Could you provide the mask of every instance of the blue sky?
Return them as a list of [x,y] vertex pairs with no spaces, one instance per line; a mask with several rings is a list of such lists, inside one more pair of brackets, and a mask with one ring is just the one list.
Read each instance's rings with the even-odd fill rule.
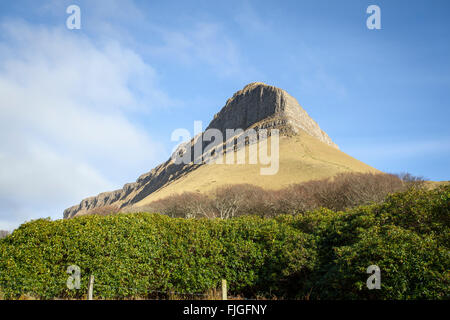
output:
[[[84,197],[121,187],[168,158],[175,143],[169,140],[175,128],[193,129],[193,120],[203,120],[204,128],[232,94],[250,82],[261,81],[287,90],[346,153],[384,172],[409,172],[434,180],[450,180],[450,130],[448,126],[450,93],[450,3],[446,1],[346,1],[128,1],[124,0],[56,1],[1,1],[0,6],[0,181],[0,229],[12,229],[24,221],[40,217],[61,218],[63,209],[77,203]],[[72,3],[81,8],[81,30],[66,29],[67,8]],[[366,7],[376,3],[381,9],[381,30],[368,30]]]

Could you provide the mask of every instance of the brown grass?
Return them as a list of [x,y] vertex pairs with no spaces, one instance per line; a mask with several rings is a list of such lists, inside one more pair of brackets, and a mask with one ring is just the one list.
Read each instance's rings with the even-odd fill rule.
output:
[[[291,137],[280,136],[279,161],[279,172],[274,175],[260,175],[260,168],[265,166],[258,164],[248,164],[248,154],[245,164],[235,164],[231,165],[219,164],[204,165],[158,190],[135,204],[136,208],[145,206],[159,199],[166,198],[171,195],[180,194],[187,191],[191,192],[207,194],[212,192],[220,186],[239,184],[249,184],[270,190],[277,190],[285,188],[292,184],[314,180],[318,180],[332,177],[339,173],[358,172],[380,173],[381,172],[348,155],[316,139],[305,133],[300,133],[299,135]],[[270,146],[270,137],[268,143]]]

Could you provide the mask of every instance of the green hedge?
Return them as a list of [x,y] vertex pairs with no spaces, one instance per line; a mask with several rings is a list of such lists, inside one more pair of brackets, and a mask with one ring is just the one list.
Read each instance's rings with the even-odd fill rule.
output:
[[[188,219],[170,218],[164,215],[143,213],[102,216],[91,215],[68,220],[39,219],[22,225],[6,238],[0,240],[0,290],[5,298],[18,298],[25,293],[46,299],[58,297],[81,298],[85,296],[89,274],[95,275],[95,297],[102,298],[155,297],[156,292],[204,293],[212,288],[219,288],[222,277],[228,280],[231,294],[252,297],[260,296],[285,298],[340,299],[449,299],[450,258],[449,254],[450,214],[450,186],[430,191],[415,189],[389,196],[383,204],[359,207],[348,212],[335,212],[323,209],[297,216],[281,215],[272,219],[249,216],[227,220]],[[366,286],[366,268],[373,263],[381,268],[381,290],[368,290]],[[68,266],[73,264],[81,268],[81,290],[69,290],[66,286]]]

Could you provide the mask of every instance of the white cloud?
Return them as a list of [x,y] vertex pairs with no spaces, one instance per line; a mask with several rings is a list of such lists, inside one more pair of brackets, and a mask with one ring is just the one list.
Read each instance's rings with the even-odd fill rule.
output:
[[[73,31],[32,25],[25,22],[9,21],[1,26],[3,39],[0,46],[0,229],[18,225],[25,219],[41,217],[42,212],[48,212],[47,216],[61,218],[64,207],[78,202],[84,197],[116,187],[123,176],[132,174],[136,177],[160,159],[157,151],[160,145],[151,140],[144,130],[135,126],[130,119],[142,113],[148,114],[148,109],[172,104],[172,100],[158,88],[155,71],[134,52],[113,41],[104,42],[100,45]],[[33,210],[25,215],[25,210]]]

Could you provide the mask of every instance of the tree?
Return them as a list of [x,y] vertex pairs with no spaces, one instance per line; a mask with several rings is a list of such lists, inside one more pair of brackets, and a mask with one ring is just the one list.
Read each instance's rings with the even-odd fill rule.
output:
[[0,230],[0,239],[7,237],[10,233],[9,231],[4,230]]
[[192,218],[198,218],[203,217],[210,218],[214,217],[212,202],[207,196],[199,193],[189,192],[185,192],[181,194],[176,194],[153,202],[147,207],[147,211],[155,212],[165,214],[171,217]]

